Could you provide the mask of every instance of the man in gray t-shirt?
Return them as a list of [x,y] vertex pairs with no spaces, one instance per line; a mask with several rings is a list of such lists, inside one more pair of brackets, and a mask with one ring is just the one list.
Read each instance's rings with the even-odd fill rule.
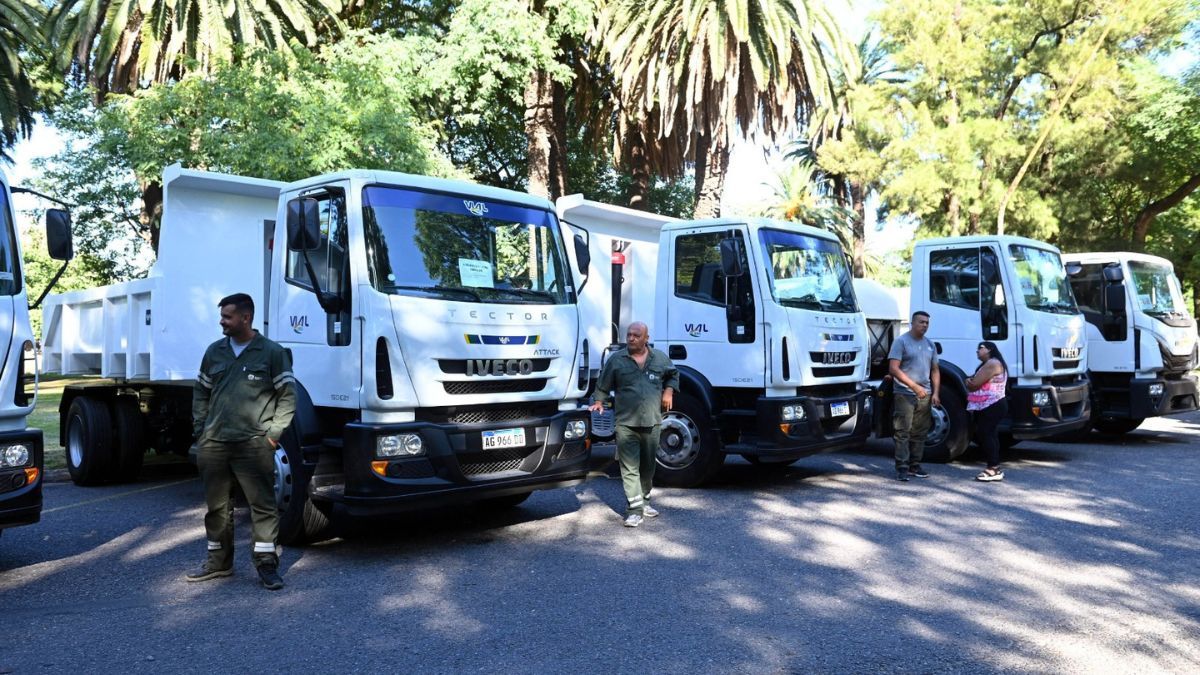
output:
[[935,344],[925,336],[931,319],[925,311],[913,313],[910,331],[894,341],[889,352],[889,373],[894,380],[893,423],[897,480],[906,481],[912,476],[922,478],[929,477],[921,466],[925,441],[932,420],[931,405],[939,405],[940,374]]

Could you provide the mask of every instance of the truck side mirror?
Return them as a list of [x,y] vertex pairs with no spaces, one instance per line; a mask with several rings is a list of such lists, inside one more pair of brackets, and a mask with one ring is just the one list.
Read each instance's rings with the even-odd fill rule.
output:
[[287,246],[290,251],[312,251],[318,249],[320,244],[320,218],[318,201],[311,197],[304,197],[289,201],[287,209]]
[[1065,270],[1068,277],[1072,277],[1076,276],[1081,273],[1082,269],[1082,263],[1072,261],[1065,264]]
[[590,264],[590,249],[587,242],[581,234],[574,234],[574,244],[578,267],[581,275],[587,275]]
[[1124,281],[1123,271],[1119,265],[1109,265],[1102,268],[1102,273],[1104,281],[1110,284],[1120,283]]
[[1110,314],[1125,315],[1125,285],[1121,283],[1107,285],[1104,289],[1104,295],[1105,311]]
[[720,240],[719,248],[722,274],[728,278],[740,277],[744,272],[741,262],[740,247],[738,240],[731,237]]
[[71,228],[71,218],[68,211],[61,209],[48,209],[45,216],[45,225],[48,253],[52,259],[66,262],[73,258],[73,240]]

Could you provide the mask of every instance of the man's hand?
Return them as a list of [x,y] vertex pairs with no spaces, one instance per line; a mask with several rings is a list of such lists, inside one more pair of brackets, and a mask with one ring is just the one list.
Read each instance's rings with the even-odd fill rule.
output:
[[937,406],[941,406],[940,396],[938,393],[934,393],[932,397],[932,402],[931,400],[932,405]]
[[928,394],[928,393],[924,388],[917,384],[913,389],[914,393],[918,399],[924,400]]
[[662,398],[662,404],[665,410],[669,411],[672,410],[673,404],[673,390],[669,389],[665,389],[663,393]]
[[268,441],[271,445],[273,449],[277,449],[279,446],[279,444],[277,440],[273,439],[268,436],[269,437],[266,437]]
[[589,406],[588,410],[591,412],[602,412],[603,408],[603,402],[597,401]]

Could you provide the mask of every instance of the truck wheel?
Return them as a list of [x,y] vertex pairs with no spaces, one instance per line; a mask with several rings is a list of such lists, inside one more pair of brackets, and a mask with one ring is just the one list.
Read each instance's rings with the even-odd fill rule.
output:
[[136,399],[128,396],[116,398],[111,407],[114,436],[114,452],[113,479],[117,481],[133,481],[139,476],[146,450],[146,437],[144,421]]
[[655,475],[655,484],[671,487],[696,487],[710,479],[724,463],[724,455],[721,451],[716,433],[708,421],[712,417],[700,402],[686,394],[676,393],[674,399],[674,408],[665,415],[662,423]]
[[330,521],[327,515],[318,509],[308,497],[308,483],[310,478],[300,459],[299,442],[294,433],[288,431],[274,452],[275,466],[275,478],[274,482],[276,502],[279,510],[279,544],[295,545],[318,541],[327,537],[330,531]]
[[1096,430],[1103,434],[1115,436],[1119,436],[1134,430],[1144,421],[1144,418],[1109,418],[1099,417],[1094,420],[1093,425]]
[[933,407],[931,428],[927,436],[924,451],[924,459],[929,462],[942,463],[951,461],[964,453],[969,443],[969,421],[962,396],[953,389],[943,388],[940,394],[941,405]]
[[73,400],[68,410],[66,425],[66,459],[69,472],[74,483],[81,486],[101,484],[109,478],[114,465],[112,427],[107,404],[83,395]]

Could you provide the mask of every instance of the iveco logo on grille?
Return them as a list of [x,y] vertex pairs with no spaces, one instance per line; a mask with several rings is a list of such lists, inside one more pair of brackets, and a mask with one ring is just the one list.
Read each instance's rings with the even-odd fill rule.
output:
[[1074,347],[1070,348],[1062,348],[1060,351],[1060,358],[1065,359],[1078,359],[1080,350],[1078,347]]
[[467,359],[466,364],[466,374],[470,376],[481,376],[528,375],[532,373],[534,369],[533,361],[529,359]]
[[825,352],[821,354],[821,364],[846,364],[850,363],[854,360],[855,352]]

